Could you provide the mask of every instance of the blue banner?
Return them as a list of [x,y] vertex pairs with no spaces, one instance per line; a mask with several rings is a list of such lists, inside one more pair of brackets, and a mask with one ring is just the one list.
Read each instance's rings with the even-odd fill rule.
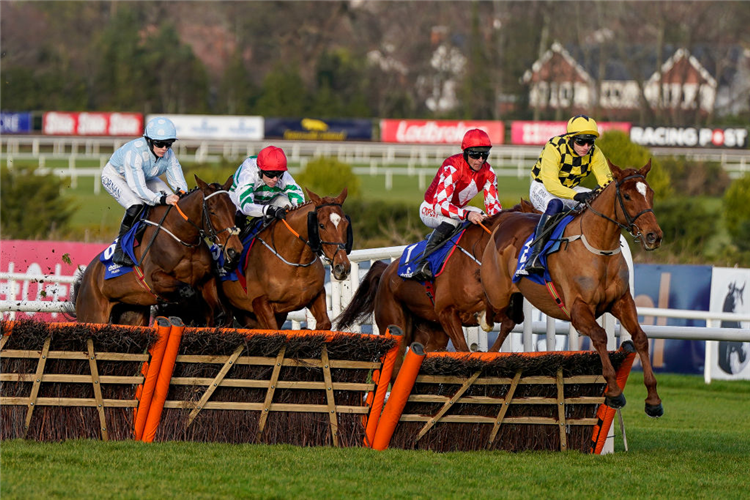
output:
[[33,124],[32,116],[30,112],[0,112],[0,133],[4,134],[21,133],[31,133]]
[[[637,306],[686,310],[709,311],[710,305],[712,266],[662,265],[636,264],[635,269],[635,300]],[[667,339],[651,339],[650,350],[654,372],[703,374],[705,359],[705,342]],[[705,321],[679,318],[658,318],[638,316],[641,325],[657,325],[705,327]]]
[[339,141],[353,140],[362,141],[372,141],[372,131],[373,125],[370,119],[320,119],[308,118],[298,119],[276,118],[265,118],[264,128],[266,139],[277,138],[288,140]]

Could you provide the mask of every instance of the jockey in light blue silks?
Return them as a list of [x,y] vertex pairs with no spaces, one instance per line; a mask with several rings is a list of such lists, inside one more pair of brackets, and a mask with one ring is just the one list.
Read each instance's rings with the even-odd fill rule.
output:
[[[171,147],[177,139],[175,126],[168,118],[158,117],[148,121],[143,138],[132,140],[115,151],[102,171],[102,185],[126,210],[119,232],[118,240],[113,258],[114,263],[125,266],[135,265],[123,250],[120,243],[124,235],[129,231],[145,204],[153,206],[160,204],[176,205],[179,199],[178,194],[173,194],[172,190],[183,193],[187,191],[187,184],[183,175],[182,168]],[[166,172],[168,185],[158,177]]]

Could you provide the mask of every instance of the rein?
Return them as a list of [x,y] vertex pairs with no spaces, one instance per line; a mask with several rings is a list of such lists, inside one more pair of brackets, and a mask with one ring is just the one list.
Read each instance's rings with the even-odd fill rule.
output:
[[[208,229],[205,230],[190,219],[182,210],[178,205],[169,205],[159,223],[147,220],[142,222],[157,228],[142,255],[140,261],[135,265],[139,265],[143,260],[150,249],[160,231],[163,231],[185,247],[190,248],[195,248],[199,246],[205,238],[215,243],[219,248],[223,248],[219,241],[219,235],[225,232],[229,231],[230,235],[235,235],[239,234],[239,229],[235,226],[225,228],[220,231],[215,229],[208,213],[206,201],[218,194],[230,194],[225,190],[219,190],[203,197],[202,204],[202,217],[203,225]],[[183,219],[198,230],[198,241],[194,244],[185,242],[171,231],[163,226],[164,221],[173,207],[174,207]]]
[[588,205],[588,209],[593,213],[612,222],[621,228],[625,230],[638,241],[642,234],[641,230],[635,223],[638,218],[646,213],[653,212],[653,209],[649,208],[645,209],[638,213],[635,217],[631,217],[625,208],[620,189],[621,184],[630,179],[638,178],[646,180],[642,174],[634,174],[624,178],[620,181],[615,182],[616,193],[620,208],[627,222],[627,226],[611,218],[604,214],[597,211],[590,205]]
[[[337,247],[334,257],[341,250],[347,252],[347,243],[333,242],[318,240],[317,245],[315,245],[308,239],[303,238],[296,230],[290,226],[286,219],[281,219],[281,221],[290,232],[312,250],[314,255],[313,259],[307,263],[293,263],[282,257],[275,247],[275,242],[272,247],[260,237],[256,238],[273,253],[277,257],[286,264],[295,267],[307,267],[313,264],[319,257],[324,260],[331,262],[333,261],[324,255],[323,249],[323,245],[333,245]],[[317,214],[317,209],[322,207],[333,206],[342,208],[342,204],[338,203],[326,203],[315,207],[312,214]]]

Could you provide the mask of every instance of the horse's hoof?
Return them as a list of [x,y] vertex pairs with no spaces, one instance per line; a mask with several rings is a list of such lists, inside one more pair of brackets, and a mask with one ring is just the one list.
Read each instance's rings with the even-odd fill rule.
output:
[[661,403],[657,405],[653,405],[645,404],[645,411],[647,415],[652,418],[658,418],[664,415],[664,409]]
[[634,353],[637,351],[636,350],[632,341],[631,340],[627,340],[621,344],[621,349],[629,353]]
[[492,329],[492,325],[488,324],[486,320],[486,313],[484,310],[479,316],[479,323],[482,330],[486,332],[490,332]]
[[622,392],[619,396],[613,397],[605,396],[605,404],[609,407],[615,409],[620,409],[626,405],[626,399]]
[[179,287],[178,292],[181,299],[191,299],[196,296],[196,292],[194,288],[188,285],[184,285]]

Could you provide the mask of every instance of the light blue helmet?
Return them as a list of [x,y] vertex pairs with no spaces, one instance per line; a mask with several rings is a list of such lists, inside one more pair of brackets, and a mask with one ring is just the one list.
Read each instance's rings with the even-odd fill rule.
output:
[[157,117],[149,121],[145,129],[144,137],[154,140],[160,141],[167,140],[177,140],[176,128],[172,121],[163,117]]

